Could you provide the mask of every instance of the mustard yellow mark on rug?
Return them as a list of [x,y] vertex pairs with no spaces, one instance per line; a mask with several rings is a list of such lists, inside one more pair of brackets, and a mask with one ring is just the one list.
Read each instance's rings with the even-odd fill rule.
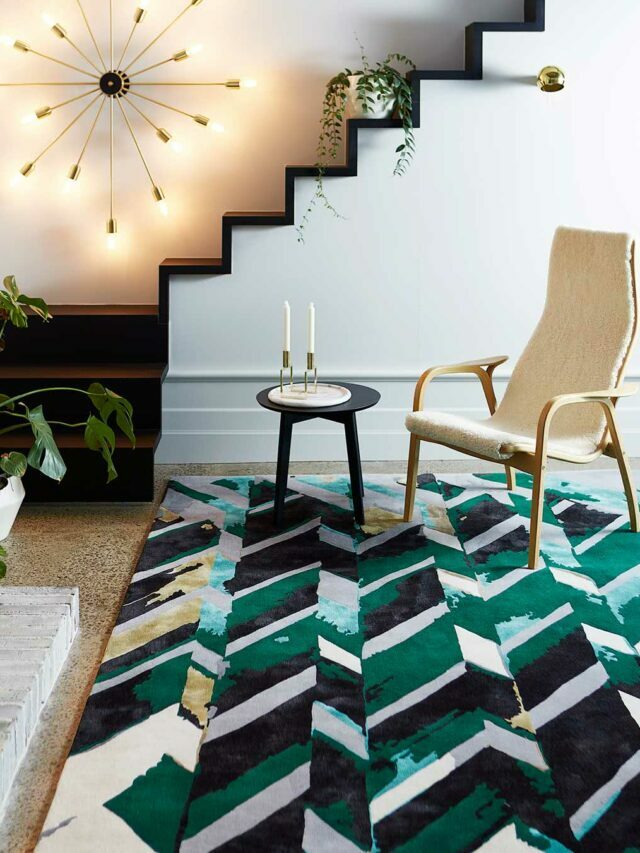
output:
[[399,515],[378,507],[373,507],[365,511],[365,523],[361,529],[368,535],[376,535],[392,528],[403,522],[403,517]]
[[181,516],[170,510],[164,507],[160,507],[158,516],[158,520],[163,523],[170,523],[177,522],[181,520]]
[[161,608],[162,612],[153,619],[153,613],[149,613],[149,618],[128,630],[112,635],[103,659],[103,663],[128,653],[135,649],[153,641],[184,625],[199,623],[202,599],[198,596],[183,602],[177,602],[169,609]]
[[194,716],[198,721],[201,727],[204,728],[206,724],[208,716],[208,706],[212,698],[215,681],[213,678],[208,677],[194,667],[190,666],[187,673],[187,678],[181,701],[182,706]]
[[177,594],[187,594],[203,587],[208,586],[215,557],[215,553],[189,563],[176,567],[172,570],[172,574],[180,573],[174,580],[167,583],[150,598],[150,604],[156,604],[169,600]]
[[513,689],[521,712],[506,721],[514,728],[519,728],[527,731],[535,735],[536,731],[529,713],[525,708],[523,702],[519,689],[515,681],[513,684]]

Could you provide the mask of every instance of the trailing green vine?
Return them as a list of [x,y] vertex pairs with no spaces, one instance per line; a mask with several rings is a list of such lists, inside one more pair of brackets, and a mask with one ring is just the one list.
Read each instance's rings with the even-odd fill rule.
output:
[[316,207],[319,202],[334,216],[343,218],[327,198],[324,183],[329,164],[335,161],[342,147],[345,119],[351,84],[350,77],[357,77],[356,88],[357,98],[365,115],[374,111],[378,101],[392,101],[394,114],[401,123],[405,139],[396,149],[397,157],[394,172],[396,176],[404,175],[412,160],[415,152],[415,140],[412,115],[412,84],[406,72],[416,70],[416,65],[408,57],[398,53],[391,53],[372,67],[361,45],[362,70],[345,69],[329,80],[325,90],[317,149],[316,176],[316,188],[313,196],[297,230],[299,242],[304,243],[306,228]]

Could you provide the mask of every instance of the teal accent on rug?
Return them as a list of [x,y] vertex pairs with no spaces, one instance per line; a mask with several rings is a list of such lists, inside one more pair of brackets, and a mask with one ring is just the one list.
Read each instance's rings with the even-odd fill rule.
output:
[[182,478],[171,483],[133,578],[80,725],[40,842],[41,850],[114,849],[203,851],[460,851],[473,850],[620,851],[640,849],[640,535],[630,533],[624,497],[610,471],[549,476],[542,534],[543,567],[533,572],[526,567],[531,480],[523,474],[509,493],[502,475],[426,475],[420,479],[414,522],[402,522],[403,478],[371,477],[366,481],[367,523],[362,529],[353,524],[348,480],[338,477],[292,477],[284,530],[272,528],[273,478]]

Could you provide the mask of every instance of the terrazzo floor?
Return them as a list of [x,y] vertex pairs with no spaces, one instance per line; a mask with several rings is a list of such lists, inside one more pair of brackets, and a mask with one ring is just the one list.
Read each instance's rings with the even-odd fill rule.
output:
[[[42,714],[39,725],[8,801],[0,828],[0,852],[23,853],[34,849],[79,719],[135,564],[143,545],[148,528],[170,476],[189,475],[245,475],[272,474],[274,466],[269,464],[199,465],[157,465],[154,505],[53,505],[27,506],[22,510],[6,545],[8,552],[8,581],[16,585],[78,586],[80,590],[80,632],[52,696]],[[290,474],[346,474],[346,463],[293,463]],[[429,470],[436,472],[475,472],[495,470],[495,466],[476,461],[471,463],[443,462],[430,465]],[[399,462],[363,463],[364,473],[396,473],[405,467]],[[616,467],[612,460],[603,460],[592,467]],[[563,470],[570,466],[563,463],[550,467]],[[640,460],[633,460],[637,469]]]

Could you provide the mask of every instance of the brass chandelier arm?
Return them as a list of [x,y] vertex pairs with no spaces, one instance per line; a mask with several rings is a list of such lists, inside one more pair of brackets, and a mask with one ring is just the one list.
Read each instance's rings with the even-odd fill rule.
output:
[[164,108],[180,114],[191,119],[196,119],[195,115],[183,110],[160,101],[146,96],[136,92],[130,91],[129,94],[133,96],[155,104]]
[[81,165],[84,156],[93,136],[99,119],[106,103],[106,98],[103,98],[91,126],[88,134],[84,143],[80,154],[76,162],[77,167]]
[[92,82],[84,81],[62,82],[48,82],[1,82],[0,87],[53,87],[76,86],[91,86],[96,85]]
[[155,189],[156,185],[148,165],[134,131],[124,108],[121,100],[117,99],[118,106],[119,106],[126,124],[128,128],[135,146],[151,183],[153,189]]
[[110,60],[110,68],[113,72],[114,68],[114,40],[113,17],[113,0],[109,0],[109,29],[110,33],[109,38]]
[[167,64],[174,61],[174,57],[170,57],[170,58],[163,60],[129,75],[130,80],[134,78],[149,71]]
[[99,58],[99,60],[105,72],[108,71],[103,57],[94,34],[82,4],[81,0],[77,0],[77,4],[81,13],[90,36]]
[[150,118],[131,101],[128,101],[129,106],[133,108],[156,132],[160,131],[160,127],[153,122]]
[[69,43],[84,60],[100,75],[102,74],[99,67],[93,62],[65,32],[63,38],[65,40]]
[[90,95],[100,91],[99,86],[87,92],[83,93],[82,94],[66,100],[50,108],[51,112],[61,108],[77,101],[87,97]]
[[131,86],[161,86],[184,87],[212,87],[241,88],[238,81],[232,81],[198,82],[162,82],[158,81],[148,82],[149,81],[131,83]]
[[114,99],[110,99],[110,148],[109,152],[110,164],[110,222],[114,221]]
[[96,80],[100,80],[98,76],[86,70],[41,52],[29,47],[27,52],[28,52],[47,60],[63,66],[79,72]]
[[66,134],[102,96],[102,94],[98,94],[71,122],[54,138],[52,142],[48,144],[32,162],[34,165],[58,143]]
[[122,51],[122,53],[117,64],[118,68],[122,67],[122,64],[134,36],[136,29],[142,21],[144,17],[144,13],[141,13],[140,16],[136,16],[132,27],[127,40]]
[[124,70],[126,74],[131,67],[149,51],[174,25],[191,9],[199,4],[202,0],[191,0],[185,8],[150,42],[146,46],[127,66]]

